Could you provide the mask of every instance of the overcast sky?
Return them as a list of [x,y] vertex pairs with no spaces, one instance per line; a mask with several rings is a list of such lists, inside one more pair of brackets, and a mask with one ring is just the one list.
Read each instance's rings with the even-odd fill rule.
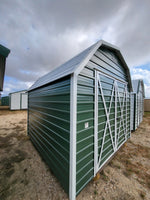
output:
[[19,90],[26,89],[33,84],[36,79],[63,63],[98,40],[102,39],[119,47],[130,69],[131,73],[132,79],[143,78],[145,85],[146,96],[150,97],[150,0],[63,0],[7,0],[0,0],[0,44],[1,44],[9,48],[11,52],[7,59],[3,96],[11,92]]

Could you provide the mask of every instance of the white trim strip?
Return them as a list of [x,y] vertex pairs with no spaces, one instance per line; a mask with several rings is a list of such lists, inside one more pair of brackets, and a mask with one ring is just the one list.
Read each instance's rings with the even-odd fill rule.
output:
[[97,71],[95,69],[95,106],[94,111],[95,109],[94,116],[94,177],[95,177],[98,170],[97,166],[98,160],[98,141],[97,143],[98,137],[98,83],[97,79],[98,79]]
[[69,183],[69,199],[71,200],[75,200],[76,198],[76,124],[77,118],[76,120],[77,114],[76,116],[77,108],[77,76],[74,74],[72,74],[71,77],[70,94],[70,166]]

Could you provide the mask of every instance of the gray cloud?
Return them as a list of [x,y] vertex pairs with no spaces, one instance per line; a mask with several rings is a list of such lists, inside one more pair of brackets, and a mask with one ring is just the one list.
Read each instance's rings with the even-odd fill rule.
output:
[[149,10],[150,6],[149,0],[139,1],[141,0],[135,0],[131,1],[127,0],[122,1],[118,0],[105,1],[99,0],[65,0],[61,1],[39,0],[28,0],[24,1],[16,0],[12,1],[6,0],[1,0],[0,9],[0,22],[1,26],[0,33],[0,42],[12,50],[7,61],[6,75],[26,83],[35,81],[37,78],[51,70],[93,43],[99,39],[104,39],[120,47],[130,67],[150,62],[150,28],[149,24],[150,14]]

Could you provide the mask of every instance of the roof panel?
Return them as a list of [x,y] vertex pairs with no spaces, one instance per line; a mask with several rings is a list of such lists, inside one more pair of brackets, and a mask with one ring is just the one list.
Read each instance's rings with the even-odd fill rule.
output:
[[144,83],[142,79],[134,79],[136,80],[132,80],[132,82],[133,92],[138,93],[139,91],[140,83],[142,86],[143,96],[145,97]]
[[56,68],[47,74],[38,79],[29,89],[30,90],[34,89],[41,86],[56,80],[58,79],[66,76],[73,73],[75,70],[80,64],[88,55],[93,49],[96,45],[97,43],[93,45],[88,48],[79,54],[68,61],[57,68]]
[[82,52],[65,63],[58,67],[53,70],[47,74],[38,79],[29,89],[29,91],[47,84],[52,82],[56,80],[64,77],[73,73],[79,74],[80,72],[83,68],[88,62],[93,55],[100,46],[103,45],[112,50],[115,50],[121,61],[123,66],[125,69],[128,77],[130,90],[132,91],[132,87],[130,75],[129,69],[122,56],[119,49],[117,47],[110,44],[102,40],[99,41],[88,48]]

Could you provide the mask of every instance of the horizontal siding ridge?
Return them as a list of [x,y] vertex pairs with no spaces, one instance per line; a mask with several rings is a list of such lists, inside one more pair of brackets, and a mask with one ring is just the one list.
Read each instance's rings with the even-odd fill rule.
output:
[[92,167],[91,169],[84,174],[84,176],[82,176],[82,178],[78,180],[79,181],[75,184],[77,185],[85,178],[87,174],[91,172],[93,169]]
[[[52,137],[39,127],[37,128],[41,130],[41,132],[42,132],[46,135],[48,135],[46,136],[55,142],[53,143],[55,143],[59,146],[65,151],[66,151],[66,152],[69,156],[69,151],[60,144],[54,139],[52,138],[54,137]],[[36,120],[34,121],[36,121],[41,124],[41,125],[47,127]],[[37,126],[33,123],[35,122],[31,122],[31,124],[34,124],[32,125]]]
[[43,102],[54,103],[65,104],[69,104],[71,102],[67,101],[32,101],[34,102],[30,101],[30,103],[39,102]]
[[81,169],[77,171],[77,175],[86,167],[91,163],[92,163],[94,159],[90,160],[87,164],[86,162],[86,166],[85,164],[82,168],[79,168]]
[[[44,108],[50,110],[61,112],[70,114],[70,111],[64,110],[62,110],[54,108],[43,106],[39,106],[35,104],[32,106],[39,108]],[[31,105],[31,104],[30,103],[30,105]]]
[[[45,119],[41,118],[37,115],[32,113],[32,115],[34,115],[43,120],[51,124],[64,131],[67,133],[69,133],[71,132],[67,130],[49,121]],[[48,129],[59,137],[65,141],[69,143],[69,141],[63,137],[52,130],[46,126],[47,130]],[[38,122],[37,119],[36,121]],[[45,126],[44,124],[43,126]]]
[[87,119],[81,120],[77,122],[77,125],[81,123],[87,122],[88,121],[93,120],[93,118],[89,118]]
[[[36,136],[32,130],[30,131],[33,133],[34,137],[31,135],[30,134],[32,142],[34,139],[35,143],[33,142],[34,144],[37,143],[38,143],[38,144],[40,147],[39,149],[37,146],[36,144],[36,146],[38,149],[41,153],[42,155],[41,148],[44,153],[44,154],[48,155],[46,156],[48,160],[51,160],[49,161],[53,163],[52,164],[56,166],[57,169],[58,166],[54,163],[56,162],[52,162],[54,161],[52,160],[50,156],[49,158],[49,155],[46,151],[45,149],[43,149],[42,145],[41,145],[36,137]],[[66,171],[67,172],[66,166],[65,168],[62,162],[61,162],[57,159],[57,160],[60,165],[60,167],[61,165],[65,172]],[[42,143],[45,147],[49,153],[49,148],[48,150],[44,143]],[[56,158],[53,154],[52,154],[51,153],[52,157],[54,157],[55,160]]]
[[86,75],[81,72],[79,75],[80,76],[94,80],[95,80],[95,77],[93,77]]
[[[83,130],[77,131],[77,135],[85,131],[85,129],[81,129]],[[91,127],[86,128],[86,130],[89,130],[95,127],[93,126],[89,126]],[[92,119],[93,119],[93,118],[92,117]]]
[[93,146],[93,144],[89,144],[91,145],[88,145],[80,150],[80,151],[77,152],[77,155],[83,151],[91,146]]
[[[68,164],[69,162],[56,148],[44,137],[36,130],[35,129],[32,125],[30,128],[35,130],[34,131],[38,133],[43,139],[45,141],[49,144],[50,147],[54,149],[57,153],[58,155],[59,153],[60,157],[62,157],[64,161]],[[42,142],[42,140],[39,140],[44,144],[46,144]]]
[[115,60],[109,59],[111,58],[107,56],[102,50],[98,49],[98,51],[111,61],[120,68],[120,65],[117,63],[113,61]]
[[[37,94],[32,94],[32,97],[29,98],[33,99],[31,98],[43,97],[47,97],[45,96],[49,97],[58,96],[70,95],[70,93],[68,92],[64,93],[52,94],[47,93],[49,94],[46,93],[50,91],[45,90],[47,91],[43,92],[44,91],[40,92],[37,92]],[[44,95],[39,95],[42,94]]]
[[77,114],[81,114],[89,112],[94,112],[94,110],[85,110],[83,111],[77,111]]
[[93,177],[95,175],[92,175],[82,186],[83,187],[79,187],[81,188],[76,192],[78,194],[90,181]]
[[83,158],[78,161],[77,162],[76,164],[78,165],[80,163],[90,155],[94,153],[94,151],[89,152],[91,153],[86,154],[86,156],[82,157]]
[[40,113],[44,115],[46,115],[59,120],[67,123],[71,123],[69,121],[55,116],[48,114],[38,110],[36,110],[32,108],[29,109]]
[[78,141],[77,144],[79,144],[84,141],[90,138],[93,138],[93,135],[89,135],[91,136],[86,137],[83,139]]

